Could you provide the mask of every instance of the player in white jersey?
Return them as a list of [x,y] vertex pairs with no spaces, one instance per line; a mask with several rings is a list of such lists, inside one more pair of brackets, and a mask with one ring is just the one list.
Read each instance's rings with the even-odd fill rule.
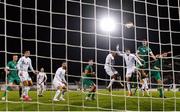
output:
[[17,64],[18,74],[23,85],[22,92],[23,101],[24,100],[31,100],[31,99],[28,95],[28,91],[30,90],[30,86],[34,85],[33,84],[32,80],[31,79],[31,78],[28,73],[28,71],[29,67],[31,71],[35,74],[36,74],[36,73],[33,68],[32,65],[30,57],[29,59],[30,53],[30,51],[26,51],[24,52],[24,56],[22,56],[19,60]]
[[[62,100],[64,101],[66,99],[63,98],[65,93],[67,90],[67,83],[65,79],[66,72],[67,68],[67,63],[65,62],[63,62],[61,66],[61,67],[58,68],[55,74],[55,76],[53,80],[53,85],[56,90],[56,93],[53,99],[53,101],[57,101]],[[60,94],[61,94],[60,98],[58,98]]]
[[128,96],[131,96],[132,94],[131,90],[130,79],[132,75],[132,73],[134,73],[136,69],[136,65],[135,67],[136,61],[141,67],[142,65],[142,64],[138,58],[133,54],[132,54],[128,48],[127,50],[126,48],[125,53],[119,51],[119,45],[117,45],[116,50],[117,48],[117,53],[118,55],[123,57],[125,61],[126,65],[126,74],[127,88],[129,93]]
[[[105,64],[104,68],[106,72],[110,77],[110,82],[108,86],[106,87],[110,92],[113,82],[118,78],[120,78],[119,74],[115,69],[114,67],[113,69],[113,66],[115,62],[114,57],[115,59],[116,53],[114,50],[113,52],[109,53],[106,58],[105,63]],[[121,86],[123,86],[123,83],[122,85],[121,80],[120,82]]]
[[41,97],[42,97],[45,90],[45,83],[47,80],[47,76],[45,72],[44,73],[44,68],[41,68],[39,73],[37,75],[37,86],[38,96]]

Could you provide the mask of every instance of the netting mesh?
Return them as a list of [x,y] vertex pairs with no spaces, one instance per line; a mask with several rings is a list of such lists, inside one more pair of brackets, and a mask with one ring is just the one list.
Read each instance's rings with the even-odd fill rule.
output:
[[[17,95],[12,95],[14,92],[9,92],[5,101],[0,101],[0,111],[11,110],[47,110],[51,111],[56,110],[111,110],[180,110],[178,106],[180,95],[178,91],[180,75],[180,63],[179,52],[180,44],[179,40],[180,32],[180,4],[179,0],[0,0],[0,67],[1,73],[0,77],[1,89],[8,83],[7,78],[4,72],[4,67],[6,66],[7,62],[11,60],[12,54],[17,54],[21,57],[24,50],[30,50],[33,67],[37,69],[44,67],[48,77],[47,84],[47,90],[43,98],[39,98],[36,94],[36,76],[31,73],[29,73],[34,83],[30,96],[33,96],[33,101],[27,103],[19,100]],[[122,87],[117,83],[114,84],[113,89],[109,94],[105,89],[109,82],[109,77],[105,72],[104,68],[105,58],[111,50],[116,50],[116,45],[120,44],[120,50],[123,51],[129,47],[134,54],[144,38],[148,41],[148,45],[152,50],[154,54],[158,54],[169,51],[173,52],[167,58],[161,72],[162,79],[166,92],[171,84],[172,85],[173,91],[168,92],[169,96],[165,99],[160,98],[153,94],[149,97],[143,97],[140,92],[135,96],[127,97],[126,86]],[[76,91],[77,86],[75,82],[80,81],[84,68],[87,63],[88,59],[93,59],[95,63],[94,68],[96,76],[93,80],[97,86],[96,100],[92,102],[84,100],[85,94],[87,92]],[[68,62],[68,74],[66,77],[69,86],[69,90],[66,95],[66,101],[58,103],[53,102],[52,99],[55,93],[51,85],[56,70],[64,60]],[[109,32],[102,31],[99,26],[102,18],[108,16],[113,17],[116,21],[116,27],[115,31]],[[116,69],[121,75],[124,83],[125,81],[126,66],[122,57],[117,57],[115,61]],[[151,80],[149,86],[151,91],[155,90],[155,81]],[[134,22],[134,27],[132,28],[124,27],[127,22]],[[20,105],[19,107],[15,107],[16,104]],[[0,94],[4,94],[2,90]],[[157,107],[157,109],[155,105],[161,105]],[[144,102],[147,104],[144,107]]]

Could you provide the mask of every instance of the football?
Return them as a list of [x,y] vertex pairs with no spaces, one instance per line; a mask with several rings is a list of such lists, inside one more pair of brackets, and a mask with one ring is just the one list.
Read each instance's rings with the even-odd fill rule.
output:
[[131,22],[129,22],[125,24],[125,27],[130,28],[131,28],[135,25]]

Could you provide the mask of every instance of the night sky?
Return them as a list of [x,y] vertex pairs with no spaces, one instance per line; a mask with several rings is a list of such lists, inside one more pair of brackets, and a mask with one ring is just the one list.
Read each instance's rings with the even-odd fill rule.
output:
[[[149,45],[154,53],[156,54],[160,52],[160,48],[164,51],[173,51],[173,56],[180,55],[179,48],[180,50],[180,25],[178,7],[178,0],[168,0],[169,4],[166,0],[146,0],[148,4],[145,4],[144,0],[121,0],[109,0],[109,11],[108,8],[108,0],[81,0],[82,4],[79,0],[26,0],[6,0],[6,15],[5,12],[4,0],[0,0],[0,66],[1,68],[5,66],[5,60],[11,60],[11,53],[18,53],[20,56],[24,50],[30,50],[32,55],[31,57],[34,69],[38,69],[43,66],[48,74],[48,81],[51,81],[51,77],[50,73],[54,73],[60,65],[62,61],[67,60],[68,62],[68,74],[73,76],[68,77],[69,82],[74,82],[80,79],[75,76],[81,76],[82,68],[89,59],[93,59],[97,62],[94,67],[97,72],[97,77],[101,78],[108,77],[105,73],[103,66],[106,56],[109,52],[109,50],[115,50],[115,46],[119,44],[122,50],[128,47],[134,52],[137,47],[141,44],[140,41],[144,39],[149,40]],[[107,32],[103,32],[99,27],[99,23],[101,18],[108,16],[108,14],[114,18],[117,23],[117,27],[115,31],[110,33],[110,38]],[[134,22],[137,27],[128,29],[122,25],[130,21]],[[116,61],[116,65],[123,65],[122,57],[118,57]],[[118,72],[122,73],[122,68],[118,68]],[[180,69],[176,66],[175,71]],[[178,62],[178,59],[174,60]],[[31,78],[34,78],[33,74]],[[102,81],[98,82],[102,84]]]

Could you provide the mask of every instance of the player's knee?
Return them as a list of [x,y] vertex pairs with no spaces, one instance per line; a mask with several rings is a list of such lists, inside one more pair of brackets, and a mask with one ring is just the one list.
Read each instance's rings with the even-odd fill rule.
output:
[[162,84],[162,81],[161,80],[157,80],[158,85],[159,84]]
[[32,81],[28,81],[28,86],[32,86],[33,84],[33,82]]
[[28,81],[24,81],[23,84],[24,86],[28,86]]
[[58,88],[60,91],[67,91],[67,87],[66,86],[62,86]]
[[115,79],[116,81],[117,77],[115,74],[112,76],[112,79]]
[[10,81],[9,86],[13,86],[13,83],[11,82]]
[[96,85],[94,85],[93,88],[93,92],[96,92]]
[[63,91],[67,91],[67,87],[65,86],[63,86],[62,89]]
[[126,80],[129,81],[130,81],[130,77],[126,77]]

